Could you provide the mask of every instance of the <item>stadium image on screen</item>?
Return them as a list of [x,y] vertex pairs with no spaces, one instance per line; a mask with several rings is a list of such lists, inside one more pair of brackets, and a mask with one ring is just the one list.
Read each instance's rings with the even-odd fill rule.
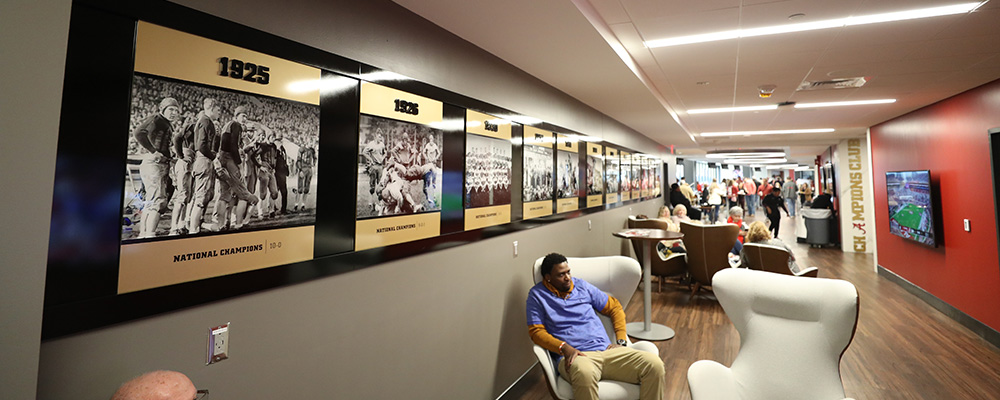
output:
[[932,246],[936,245],[934,225],[934,214],[932,206],[932,195],[929,171],[916,171],[887,172],[886,176],[887,194],[890,222],[890,232],[898,236]]

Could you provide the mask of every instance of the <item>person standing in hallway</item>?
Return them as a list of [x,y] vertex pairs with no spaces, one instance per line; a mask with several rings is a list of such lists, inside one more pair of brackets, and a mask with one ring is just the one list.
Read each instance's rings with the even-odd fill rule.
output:
[[763,198],[770,194],[773,187],[771,182],[771,178],[765,178],[759,186],[758,184],[758,200],[763,200]]
[[[663,398],[664,363],[658,355],[627,347],[625,313],[619,301],[586,281],[572,277],[566,257],[552,252],[544,258],[541,265],[541,281],[530,289],[526,303],[529,335],[534,343],[550,351],[554,357],[558,355],[558,373],[571,384],[575,399],[596,400],[598,383],[602,378],[640,384],[640,400],[659,400]],[[611,344],[604,326],[597,314],[598,312],[611,318],[617,340]]]
[[762,204],[764,207],[765,213],[770,223],[770,230],[773,231],[773,237],[777,238],[780,227],[780,215],[779,208],[785,210],[786,214],[790,216],[785,204],[780,195],[781,190],[777,187],[773,187],[771,193],[764,197]]
[[755,216],[755,211],[758,205],[759,199],[757,195],[757,185],[752,178],[746,178],[743,183],[743,189],[746,194],[746,211],[749,216]]
[[713,224],[717,222],[719,217],[719,210],[723,201],[726,196],[726,192],[724,188],[718,184],[717,180],[713,178],[711,185],[708,188],[708,204],[712,206],[710,214],[710,220],[709,222]]
[[810,186],[807,182],[803,182],[803,183],[799,185],[799,192],[800,202],[804,207],[806,202],[812,201],[812,190]]
[[697,197],[689,184],[682,180],[679,189],[682,194],[688,199],[688,205],[697,204]]
[[782,190],[782,196],[786,204],[789,216],[794,217],[795,215],[795,211],[798,188],[793,179],[790,177],[783,183]]

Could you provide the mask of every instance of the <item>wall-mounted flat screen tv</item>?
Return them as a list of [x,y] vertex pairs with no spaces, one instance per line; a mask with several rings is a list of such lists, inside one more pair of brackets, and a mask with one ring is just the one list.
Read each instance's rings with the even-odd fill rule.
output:
[[889,227],[892,234],[930,246],[937,246],[934,223],[933,194],[929,170],[918,170],[914,171],[898,171],[886,173],[887,196],[889,211]]

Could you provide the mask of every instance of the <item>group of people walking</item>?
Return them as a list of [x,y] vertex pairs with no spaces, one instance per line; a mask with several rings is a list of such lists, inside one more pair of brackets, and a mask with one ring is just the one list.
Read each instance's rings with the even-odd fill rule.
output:
[[813,200],[813,188],[807,181],[798,184],[791,178],[783,179],[779,175],[761,180],[746,178],[724,179],[720,182],[713,178],[711,183],[705,184],[697,182],[691,185],[684,181],[672,184],[668,200],[671,207],[683,206],[690,217],[697,220],[702,219],[702,211],[706,211],[708,223],[719,223],[721,209],[737,207],[746,211],[746,215],[754,217],[758,209],[762,209],[769,224],[769,229],[776,238],[780,228],[781,210],[788,216],[795,217],[797,203],[803,205]]

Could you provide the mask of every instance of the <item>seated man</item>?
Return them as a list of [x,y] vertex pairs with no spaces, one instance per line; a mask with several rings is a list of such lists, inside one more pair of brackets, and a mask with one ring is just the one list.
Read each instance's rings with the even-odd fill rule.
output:
[[[640,384],[640,398],[646,400],[663,398],[664,364],[658,355],[626,347],[625,314],[618,300],[585,281],[571,277],[569,264],[564,256],[553,252],[544,258],[541,265],[542,280],[530,289],[527,301],[527,322],[531,339],[540,346],[560,356],[558,366],[559,374],[572,385],[574,397],[578,399],[597,399],[598,380],[607,379]],[[612,319],[617,341],[611,344],[597,311]]]
[[189,378],[180,372],[170,371],[153,371],[135,378],[123,384],[112,396],[111,400],[194,400],[199,393]]

